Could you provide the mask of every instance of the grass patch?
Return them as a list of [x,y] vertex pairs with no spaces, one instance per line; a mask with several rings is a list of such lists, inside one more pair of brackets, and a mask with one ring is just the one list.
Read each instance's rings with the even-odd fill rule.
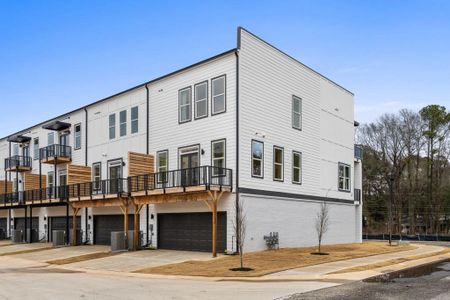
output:
[[52,249],[52,247],[42,247],[44,248],[28,249],[15,251],[13,252],[1,253],[0,256],[3,256],[16,255],[30,253],[42,251]]
[[118,254],[120,253],[114,252],[97,252],[95,253],[91,253],[77,256],[60,259],[51,260],[46,262],[47,263],[57,265],[62,265],[80,262],[90,260],[113,256]]
[[420,259],[438,256],[443,255],[450,253],[450,249],[446,249],[435,253],[431,255],[429,254],[424,254],[418,255],[402,258],[393,259],[386,261],[365,265],[349,268],[343,269],[335,272],[329,273],[327,274],[339,274],[346,273],[363,271],[370,270],[401,263]]
[[360,244],[348,244],[323,246],[322,250],[330,255],[311,255],[311,253],[316,251],[316,247],[294,248],[282,248],[278,250],[269,250],[244,254],[244,267],[254,269],[246,272],[236,272],[229,270],[240,266],[239,256],[227,256],[205,261],[188,261],[181,263],[172,264],[142,269],[134,272],[141,273],[146,273],[170,275],[198,276],[217,277],[233,277],[237,276],[248,277],[255,277],[290,269],[331,262],[374,255],[415,249],[415,246],[390,246],[386,243],[382,242],[367,242]]

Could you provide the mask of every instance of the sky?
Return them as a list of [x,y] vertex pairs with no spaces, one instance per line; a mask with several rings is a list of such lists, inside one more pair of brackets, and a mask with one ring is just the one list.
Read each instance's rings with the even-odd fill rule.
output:
[[0,5],[0,137],[2,137],[178,69],[235,47],[237,26],[242,26],[353,92],[355,96],[355,119],[363,123],[373,121],[384,112],[395,112],[402,108],[417,110],[428,104],[441,104],[450,109],[450,1],[441,0],[405,1],[331,1],[310,0],[284,1],[78,1],[4,1]]

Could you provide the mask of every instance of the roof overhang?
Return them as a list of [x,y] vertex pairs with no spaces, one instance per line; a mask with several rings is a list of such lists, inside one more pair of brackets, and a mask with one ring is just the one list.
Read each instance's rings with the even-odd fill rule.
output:
[[70,128],[72,124],[60,121],[54,121],[49,123],[48,123],[42,126],[42,128],[49,130],[58,131],[64,130]]
[[30,141],[31,139],[31,137],[20,135],[22,134],[19,134],[8,137],[7,140],[8,142],[19,143],[25,143]]

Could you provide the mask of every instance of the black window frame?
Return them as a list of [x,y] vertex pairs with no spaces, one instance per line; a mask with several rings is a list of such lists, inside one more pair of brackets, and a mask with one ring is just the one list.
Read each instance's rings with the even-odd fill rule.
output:
[[[207,118],[209,115],[209,82],[210,81],[206,80],[195,84],[194,87],[193,106],[194,104],[194,120],[198,120],[200,119]],[[197,116],[197,101],[196,97],[197,93],[197,87],[205,84],[206,84],[206,108],[205,113],[207,113],[203,116]]]
[[[184,88],[178,90],[178,123],[181,124],[187,123],[192,121],[192,86],[188,86]],[[189,90],[189,119],[187,119],[183,121],[181,121],[181,111],[180,98],[181,92],[186,91],[184,90]]]
[[[294,95],[292,95],[291,104],[291,124],[292,128],[297,130],[302,131],[303,110],[303,100],[301,97]],[[294,124],[294,116],[296,113],[294,110],[294,101],[297,100],[299,101],[300,112],[298,113],[299,115],[300,120],[299,121],[299,127],[295,127]]]
[[[251,165],[250,163],[251,171],[251,177],[255,178],[264,179],[264,153],[265,151],[264,146],[265,148],[264,142],[260,141],[261,140],[252,139],[251,142],[250,152],[251,156]],[[261,174],[260,176],[256,175],[254,175],[253,170],[253,144],[254,142],[263,144],[262,145],[262,149],[261,168]]]
[[[303,166],[303,161],[302,152],[293,150],[292,153],[292,182],[293,184],[302,185],[303,181],[302,175],[303,173],[303,169],[302,164]],[[294,180],[295,176],[294,177],[295,168],[296,168],[294,164],[294,157],[295,155],[299,155],[300,159],[300,166],[298,167],[300,172],[299,177],[300,181],[298,182]]]
[[[127,134],[128,129],[127,126],[128,119],[127,116],[127,111],[126,109],[124,110],[119,111],[119,137],[125,137]],[[123,122],[121,121],[122,113],[124,113],[125,117],[125,121]],[[125,129],[125,133],[123,135],[122,132],[122,125],[124,125]]]
[[[226,175],[225,168],[226,170],[227,160],[226,139],[227,138],[221,138],[223,139],[219,139],[213,140],[211,142],[211,165],[213,168],[212,176],[215,177],[222,177]],[[223,158],[224,160],[223,169],[224,169],[223,173],[214,174],[214,146],[213,148],[214,143],[218,143],[219,142],[223,142],[224,146],[224,154]]]
[[[92,189],[93,191],[97,191],[101,190],[102,172],[102,163],[100,162],[96,162],[92,164]],[[98,165],[99,169],[99,184],[97,188],[95,185],[95,169]]]
[[[211,116],[220,115],[218,114],[226,113],[227,109],[227,78],[226,74],[222,74],[222,75],[215,77],[211,79]],[[216,80],[221,78],[223,77],[224,79],[224,110],[219,112],[214,112],[214,87],[213,83],[215,79]]]
[[[273,147],[273,164],[272,168],[273,174],[273,181],[282,182],[284,182],[284,168],[285,162],[284,164],[285,159],[284,154],[284,147],[283,147],[275,145]],[[275,151],[277,150],[281,150],[282,152],[282,161],[281,165],[282,169],[281,171],[282,178],[280,179],[275,178]]]
[[[158,178],[156,179],[158,184],[167,183],[168,181],[168,177],[167,175],[169,171],[169,151],[168,149],[164,149],[156,152],[156,165],[157,171],[156,169],[158,175],[157,176]],[[162,153],[166,153],[166,166],[165,164],[166,172],[165,170],[166,175],[165,177],[160,175],[160,168],[159,155]]]
[[[338,186],[338,190],[341,192],[345,192],[350,193],[351,191],[352,184],[351,177],[351,166],[352,165],[341,162],[338,162],[338,180],[337,184]],[[339,173],[341,165],[343,168],[348,167],[349,171],[349,175],[348,178],[349,184],[348,189],[342,188],[340,188],[339,183],[340,177]],[[344,170],[344,175],[343,177],[345,181],[345,168]],[[344,185],[345,187],[345,182]]]
[[[37,137],[33,139],[33,160],[39,160],[40,156],[39,143],[39,137]],[[37,144],[37,148],[36,147]],[[36,142],[37,140],[37,143]]]
[[[116,118],[116,113],[111,113],[113,114],[109,114],[108,119],[108,134],[109,140],[112,140],[116,138],[117,137],[116,132],[117,121]],[[114,119],[114,125],[111,125],[111,118],[113,115]],[[114,129],[114,133],[113,137],[111,137],[111,129]]]
[[[82,130],[81,123],[78,123],[74,125],[74,150],[78,150],[82,148]],[[77,139],[76,130],[78,126],[79,128],[79,135],[80,143],[78,147],[77,146]]]
[[[134,134],[139,133],[139,106],[132,106],[130,110],[130,134]],[[136,109],[137,117],[138,118],[133,119],[133,109]],[[136,123],[136,131],[133,131],[133,124]]]

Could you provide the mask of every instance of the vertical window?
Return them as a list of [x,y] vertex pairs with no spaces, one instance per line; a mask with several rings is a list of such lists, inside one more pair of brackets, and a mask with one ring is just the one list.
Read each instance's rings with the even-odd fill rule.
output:
[[114,139],[116,136],[116,116],[115,114],[111,114],[110,116],[109,114],[109,139]]
[[344,191],[350,191],[350,166],[342,163],[339,163],[338,166],[338,186],[339,190]]
[[48,143],[46,144],[50,145],[53,145],[54,143],[54,134],[55,133],[51,132],[49,133],[48,134]]
[[226,91],[225,93],[226,85],[226,79],[225,75],[212,79],[212,115],[218,114],[226,111]]
[[182,123],[191,121],[191,87],[189,87],[179,91],[178,97],[179,107],[179,123]]
[[213,170],[212,174],[215,176],[223,175],[225,174],[226,160],[226,141],[224,140],[219,140],[217,141],[213,141],[212,144],[212,154],[211,152],[212,158],[211,157],[212,161]]
[[39,138],[34,138],[33,143],[33,157],[35,160],[39,159]]
[[292,182],[297,184],[301,184],[302,182],[302,154],[299,152],[293,151],[292,162]]
[[157,168],[158,176],[157,180],[159,184],[160,183],[167,182],[168,161],[168,151],[166,150],[162,151],[159,151],[157,154]]
[[47,177],[47,183],[48,187],[51,187],[49,188],[53,187],[54,183],[54,173],[53,171],[49,171]]
[[74,149],[76,150],[81,148],[81,139],[82,141],[81,134],[81,124],[76,124],[74,127]]
[[252,140],[252,144],[251,148],[252,154],[252,176],[254,177],[258,177],[263,178],[264,168],[264,160],[263,162],[264,156],[264,145],[263,143],[258,141]]
[[138,131],[138,118],[139,110],[138,106],[136,106],[131,108],[131,133],[137,133]]
[[301,130],[302,128],[302,99],[296,96],[293,96],[292,99],[292,126],[293,128]]
[[208,82],[206,81],[195,85],[194,90],[194,105],[195,117],[196,119],[206,117],[208,116]]
[[274,145],[273,150],[273,180],[278,181],[283,181],[284,179],[284,152],[283,148]]
[[19,146],[16,142],[13,146],[13,155],[19,155]]
[[92,167],[93,181],[93,189],[97,191],[101,189],[101,164],[99,161],[98,163],[94,163]]
[[127,131],[127,112],[128,111],[124,110],[119,113],[120,130],[120,135],[121,137],[126,135]]

